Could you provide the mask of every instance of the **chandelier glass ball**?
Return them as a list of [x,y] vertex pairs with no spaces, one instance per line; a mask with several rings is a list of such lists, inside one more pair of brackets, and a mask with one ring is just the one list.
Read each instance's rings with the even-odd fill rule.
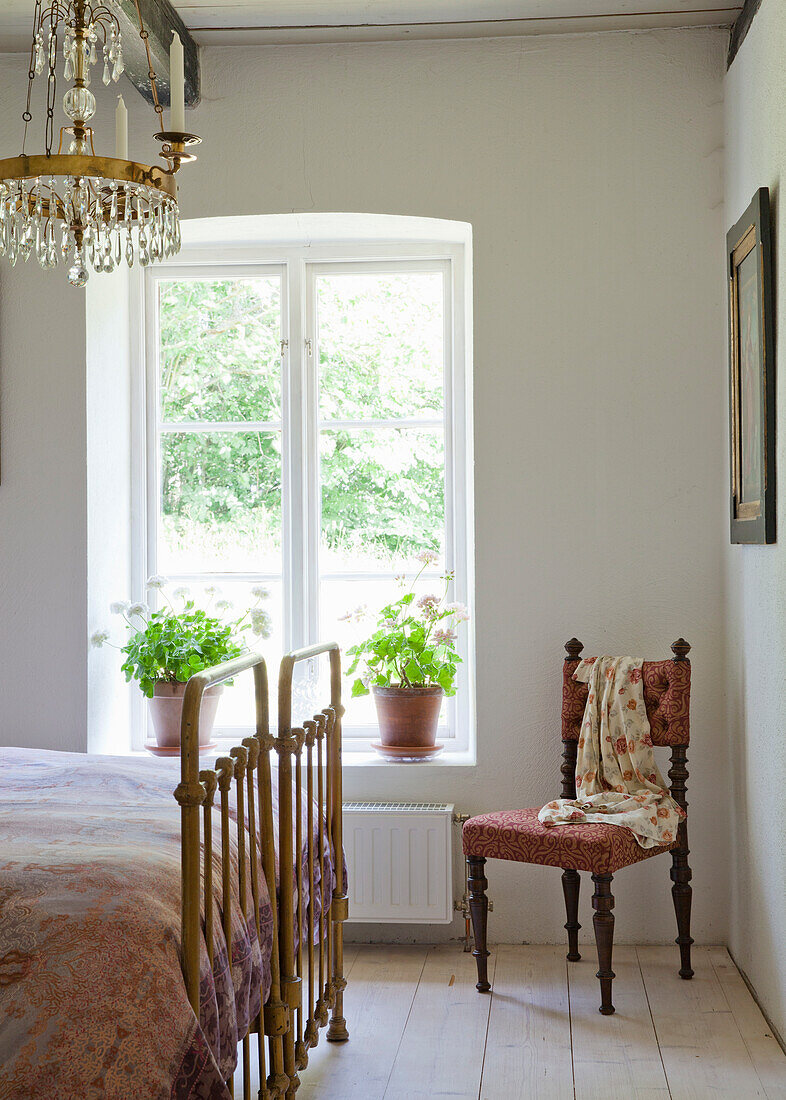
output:
[[[63,101],[63,111],[73,122],[82,121],[89,121],[95,113],[96,105],[95,96],[86,88],[72,88],[65,95]],[[72,147],[71,152],[76,152]]]
[[[122,36],[117,18],[106,4],[79,0],[52,0],[48,7],[36,0],[27,102],[23,115],[24,129],[23,151],[19,156],[0,161],[0,253],[13,265],[34,255],[44,269],[64,263],[70,284],[84,287],[90,272],[111,272],[120,265],[149,264],[169,258],[179,251],[181,244],[176,174],[182,163],[194,159],[185,149],[200,139],[186,133],[160,130],[155,136],[160,141],[166,165],[147,166],[127,159],[127,123],[119,124],[115,156],[96,155],[91,119],[96,115],[96,99],[90,89],[91,71],[100,64],[104,86],[118,81],[124,70]],[[34,80],[45,74],[47,85],[46,134],[41,155],[28,155],[24,149],[32,117],[31,106]],[[160,124],[162,118],[146,34],[137,2],[141,36],[148,51],[152,96]],[[54,152],[55,114],[60,106],[68,123],[60,128],[58,147]],[[72,84],[58,103],[57,78],[61,64],[63,78]]]

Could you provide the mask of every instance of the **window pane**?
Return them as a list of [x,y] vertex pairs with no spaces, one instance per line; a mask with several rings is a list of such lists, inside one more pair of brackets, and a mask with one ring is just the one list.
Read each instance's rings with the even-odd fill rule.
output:
[[[291,722],[293,726],[299,726],[319,713],[331,697],[330,661],[326,654],[317,658],[298,662],[293,668]],[[324,638],[325,642],[333,639]]]
[[368,430],[323,430],[320,437],[322,500],[320,573],[373,571],[396,572],[413,569],[417,552],[429,549],[444,553],[444,450],[442,429],[382,429]]
[[409,273],[356,273],[319,275],[316,282],[320,383],[320,415],[323,420],[417,417],[441,418],[443,409],[443,277],[441,272]]
[[[347,649],[368,637],[374,631],[378,611],[389,602],[400,597],[411,585],[409,578],[405,588],[392,577],[355,579],[323,578],[320,584],[320,638],[338,642],[342,652],[342,668],[345,674],[342,689],[342,700],[346,709],[344,726],[350,733],[352,727],[371,727],[371,735],[376,738],[377,723],[375,706],[371,696],[351,697],[352,684],[359,674],[346,675],[353,658],[347,654]],[[418,594],[435,593],[441,594],[443,582],[438,578],[423,574],[418,585]],[[446,702],[443,703],[440,726],[446,725]],[[347,613],[364,609],[368,612],[346,618]],[[439,736],[443,736],[448,732],[442,729]]]
[[281,436],[279,432],[196,433],[168,432],[161,435],[161,509],[157,569],[164,574],[191,573],[199,571],[281,573]]
[[161,415],[164,422],[190,421],[275,421],[281,418],[281,297],[279,276],[255,278],[189,279],[159,282],[160,371]]
[[[283,653],[283,610],[282,583],[280,578],[251,581],[239,581],[224,577],[194,581],[173,577],[166,590],[176,607],[181,606],[180,598],[172,594],[181,586],[187,588],[197,607],[213,613],[227,622],[238,618],[252,607],[262,608],[270,615],[271,636],[266,639],[254,634],[250,629],[243,629],[242,637],[248,648],[265,656],[270,681],[274,684],[280,659]],[[222,694],[216,718],[216,732],[220,734],[223,728],[230,727],[254,728],[255,709],[252,673],[245,673],[236,679],[232,685],[226,685]],[[267,598],[257,599],[250,590],[258,585],[263,586],[269,593]],[[270,697],[271,706],[275,708],[276,692],[271,690]],[[232,604],[230,608],[222,607],[224,599]],[[205,590],[211,586],[217,590],[211,594]],[[248,627],[249,621],[247,617],[242,625]]]

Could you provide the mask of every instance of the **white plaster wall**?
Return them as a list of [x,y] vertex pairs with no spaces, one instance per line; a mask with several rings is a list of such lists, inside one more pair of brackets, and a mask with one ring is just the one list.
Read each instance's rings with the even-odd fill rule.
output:
[[[725,403],[722,182],[722,81],[725,34],[700,31],[490,41],[207,50],[204,54],[204,100],[192,123],[204,139],[198,162],[182,174],[183,211],[188,216],[296,211],[365,211],[456,219],[472,223],[474,248],[476,580],[478,767],[347,769],[348,796],[442,798],[466,812],[538,804],[558,790],[561,643],[575,632],[593,649],[668,655],[671,640],[683,633],[695,647],[694,731],[691,840],[696,871],[695,935],[706,942],[726,939],[728,838],[714,801],[728,786],[721,698],[723,515]],[[559,873],[498,863],[490,866],[494,938],[542,942],[563,937]],[[619,939],[669,941],[674,935],[667,863],[656,860],[620,875],[617,912]],[[437,930],[354,929],[352,935],[434,938]],[[142,139],[150,120],[134,111],[133,129]],[[583,923],[591,934],[589,898],[585,896]]]
[[[691,829],[695,880],[695,936],[706,943],[726,940],[728,900],[728,837],[716,800],[728,792],[722,684],[723,579],[725,410],[722,167],[722,81],[725,34],[693,31],[509,40],[205,50],[204,100],[192,123],[204,139],[198,162],[183,171],[183,212],[186,217],[296,211],[364,211],[469,220],[474,232],[476,584],[478,767],[347,769],[347,796],[443,799],[468,812],[541,803],[558,790],[561,643],[576,632],[595,651],[667,655],[670,640],[683,633],[694,645]],[[500,940],[560,941],[564,919],[558,873],[497,863],[488,867],[495,907],[491,936]],[[651,861],[620,876],[617,891],[618,940],[667,941],[675,936],[666,861]],[[131,100],[131,147],[152,151],[152,112]],[[377,937],[435,939],[437,929],[370,930]],[[588,891],[581,912],[591,933]]]
[[[88,741],[88,642],[88,543],[86,334],[84,294],[68,286],[62,268],[44,274],[35,262],[12,268],[2,259],[0,275],[0,743],[84,752]],[[21,58],[0,56],[0,148],[5,156],[20,152],[27,65]],[[27,151],[35,149],[42,140],[41,103],[36,95]],[[105,119],[112,114],[108,103],[95,123],[106,133]],[[117,394],[107,402],[107,412],[117,408]],[[119,544],[114,555],[121,558],[128,553]],[[101,526],[102,518],[94,511],[93,521]]]
[[786,1033],[786,958],[783,951],[786,897],[786,817],[783,810],[786,785],[786,678],[786,496],[784,476],[786,469],[786,387],[783,383],[786,289],[782,260],[786,230],[782,186],[786,168],[786,84],[782,60],[786,55],[786,8],[775,0],[765,0],[726,78],[726,226],[736,223],[759,186],[769,186],[773,205],[776,294],[776,356],[780,350],[780,376],[777,387],[776,460],[779,477],[778,541],[770,546],[728,546],[726,561],[728,584],[727,653],[728,687],[728,725],[731,749],[730,770],[735,821],[732,839],[730,945],[736,960],[749,977],[773,1023],[783,1037]]
[[[0,276],[0,743],[79,751],[85,748],[86,696],[86,467],[84,353],[85,332],[83,308],[61,292],[62,275],[23,265],[11,272],[4,262]],[[8,132],[0,126],[3,143]]]
[[[62,275],[24,266],[11,270],[5,261],[0,262],[0,743],[84,750],[87,682],[85,662],[86,608],[86,562],[84,312],[80,302],[64,292]],[[4,156],[20,152],[26,69],[17,59],[0,58],[0,147]]]

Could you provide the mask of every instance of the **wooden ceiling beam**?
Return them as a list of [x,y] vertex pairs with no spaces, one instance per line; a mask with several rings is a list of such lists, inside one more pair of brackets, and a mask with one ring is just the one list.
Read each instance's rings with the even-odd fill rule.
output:
[[740,48],[750,28],[763,0],[745,0],[743,9],[732,27],[727,58],[727,69],[730,67]]
[[[187,107],[194,107],[199,103],[201,95],[199,48],[177,12],[168,0],[139,0],[139,6],[148,38],[160,102],[165,108],[170,104],[169,53],[173,30],[177,32],[183,44],[185,68],[185,99]],[[135,0],[114,0],[123,38],[123,49],[126,75],[145,99],[152,102],[147,56],[144,43],[141,38]]]

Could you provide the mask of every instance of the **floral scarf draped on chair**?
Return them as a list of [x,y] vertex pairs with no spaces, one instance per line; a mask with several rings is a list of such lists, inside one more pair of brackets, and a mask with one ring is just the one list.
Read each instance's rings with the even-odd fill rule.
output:
[[581,660],[573,675],[575,679],[589,683],[588,696],[578,743],[576,771],[576,799],[556,799],[539,810],[539,820],[546,826],[591,822],[609,823],[629,828],[643,848],[672,844],[676,840],[678,824],[687,815],[670,795],[655,761],[643,693],[642,659],[605,656]]

